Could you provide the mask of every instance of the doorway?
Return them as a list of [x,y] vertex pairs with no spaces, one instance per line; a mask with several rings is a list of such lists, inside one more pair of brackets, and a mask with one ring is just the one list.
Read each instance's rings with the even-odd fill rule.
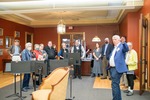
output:
[[60,35],[58,40],[59,42],[58,41],[59,50],[61,48],[61,44],[62,42],[66,43],[67,48],[70,52],[72,46],[74,45],[74,41],[76,40],[80,40],[80,44],[81,44],[85,47],[83,48],[87,47],[85,45],[85,33],[83,32],[67,32],[69,33],[61,34]]
[[150,68],[149,64],[150,66],[150,60],[149,62],[150,58],[150,51],[149,53],[150,49],[150,44],[149,39],[150,39],[148,34],[149,32],[148,23],[149,25],[149,19],[148,19],[149,17],[144,16],[141,14],[139,22],[140,34],[140,39],[141,43],[140,44],[140,90],[139,94],[142,95],[146,89],[147,90],[149,87],[150,89]]

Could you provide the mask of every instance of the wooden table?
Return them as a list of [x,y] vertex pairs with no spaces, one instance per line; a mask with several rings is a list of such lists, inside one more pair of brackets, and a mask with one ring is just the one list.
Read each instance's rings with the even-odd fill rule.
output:
[[91,60],[83,60],[81,64],[81,74],[84,76],[90,76],[91,74]]
[[11,63],[9,62],[13,61],[9,58],[5,58],[1,60],[3,61],[2,62],[3,74],[5,71],[5,66],[6,68],[5,64],[7,63]]

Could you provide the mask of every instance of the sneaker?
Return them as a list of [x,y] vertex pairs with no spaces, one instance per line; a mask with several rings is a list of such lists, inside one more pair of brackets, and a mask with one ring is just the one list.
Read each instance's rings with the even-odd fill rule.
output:
[[134,95],[133,94],[133,92],[129,92],[125,95],[130,96]]
[[82,79],[82,77],[80,76],[77,78]]
[[25,87],[21,89],[23,90],[21,91],[25,92],[29,92],[28,91]]
[[129,93],[129,90],[125,90],[122,92],[126,93]]
[[91,77],[95,77],[95,74],[92,74]]
[[32,86],[28,86],[28,87],[25,88],[27,89],[33,89],[33,87]]
[[75,77],[77,76],[73,76],[73,79],[77,78]]

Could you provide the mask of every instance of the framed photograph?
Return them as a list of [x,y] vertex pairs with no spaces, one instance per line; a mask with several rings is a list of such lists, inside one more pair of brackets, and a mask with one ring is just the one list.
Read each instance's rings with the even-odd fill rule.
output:
[[12,36],[5,36],[5,47],[8,48],[12,45],[13,45],[14,41],[14,37]]
[[3,54],[3,49],[0,49],[0,56],[4,55]]
[[20,32],[19,31],[15,31],[14,36],[15,38],[19,38],[20,36]]
[[0,28],[0,36],[3,36],[3,30],[4,29]]
[[4,39],[0,38],[0,46],[4,45],[3,44],[3,40]]

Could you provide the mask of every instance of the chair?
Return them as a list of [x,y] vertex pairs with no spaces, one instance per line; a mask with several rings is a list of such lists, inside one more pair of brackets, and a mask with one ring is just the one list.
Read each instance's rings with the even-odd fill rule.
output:
[[68,83],[69,69],[68,67],[60,67],[62,68],[58,68],[53,71],[49,76],[45,78],[39,88],[39,90],[32,92],[32,100],[64,100],[66,99],[67,85]]

